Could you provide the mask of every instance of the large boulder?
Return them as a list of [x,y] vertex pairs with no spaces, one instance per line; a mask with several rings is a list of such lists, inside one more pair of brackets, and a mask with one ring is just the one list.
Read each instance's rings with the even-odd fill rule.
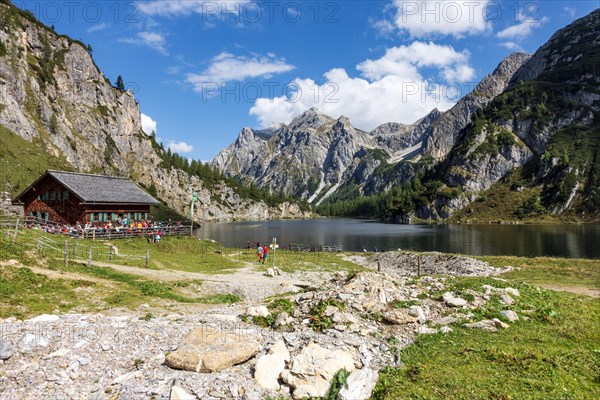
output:
[[290,354],[284,342],[281,340],[276,343],[268,350],[267,354],[259,358],[256,364],[254,377],[258,385],[269,390],[275,391],[280,389],[280,385],[278,381],[281,373],[284,371],[286,363],[290,361]]
[[206,324],[189,332],[177,349],[166,357],[165,364],[172,368],[196,372],[215,372],[245,362],[260,351],[259,337],[254,331],[246,330],[234,330],[220,329]]
[[326,393],[330,385],[332,379],[338,371],[344,369],[349,372],[355,371],[355,362],[351,353],[343,350],[329,350],[314,343],[311,343],[306,347],[292,360],[290,369],[284,370],[281,374],[281,378],[294,389],[291,396],[295,399],[318,397],[323,397]]

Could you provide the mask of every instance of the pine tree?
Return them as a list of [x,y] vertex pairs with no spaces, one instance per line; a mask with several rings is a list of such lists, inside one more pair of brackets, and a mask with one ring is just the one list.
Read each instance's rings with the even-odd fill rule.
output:
[[125,88],[122,76],[120,75],[119,75],[116,82],[116,88],[121,91],[124,92],[125,90]]

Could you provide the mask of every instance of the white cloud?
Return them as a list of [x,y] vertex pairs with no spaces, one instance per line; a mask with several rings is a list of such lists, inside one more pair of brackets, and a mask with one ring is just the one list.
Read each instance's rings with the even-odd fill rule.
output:
[[567,15],[572,18],[575,17],[576,13],[576,9],[573,7],[565,6],[563,9],[566,14]]
[[87,34],[88,33],[91,33],[108,29],[109,27],[110,29],[110,24],[103,22],[102,23],[96,24],[86,29]]
[[151,135],[153,131],[155,134],[157,131],[157,123],[152,118],[145,114],[141,113],[141,120],[142,128],[143,132],[147,134],[147,135]]
[[388,75],[394,75],[409,80],[417,80],[422,79],[417,69],[432,67],[441,69],[441,75],[449,82],[459,81],[464,82],[474,78],[475,72],[468,64],[470,53],[466,50],[458,52],[451,46],[416,41],[409,45],[396,47],[387,49],[384,56],[376,60],[367,60],[356,67],[367,78],[376,80]]
[[180,16],[187,16],[193,14],[197,14],[212,15],[223,18],[228,14],[239,14],[243,12],[247,4],[252,2],[249,0],[222,0],[218,1],[210,0],[155,0],[151,1],[141,1],[136,3],[138,8],[142,13],[153,16],[171,17]]
[[[334,68],[324,74],[325,81],[321,84],[309,79],[296,78],[290,86],[294,91],[286,96],[257,99],[250,110],[250,115],[256,116],[261,128],[272,126],[282,122],[287,123],[310,107],[316,107],[322,112],[336,118],[342,115],[347,116],[354,125],[362,129],[369,130],[383,123],[392,121],[404,123],[411,123],[422,117],[435,108],[443,111],[451,107],[464,87],[447,82],[466,82],[475,77],[475,72],[469,64],[470,54],[466,51],[460,52],[451,47],[417,41],[409,45],[387,49],[381,58],[374,60],[367,60],[357,65],[357,69],[362,72],[362,77],[351,77],[343,68]],[[423,78],[423,69],[438,71],[439,79]]]
[[186,143],[187,142],[181,141],[177,142],[170,140],[168,146],[166,147],[170,148],[172,152],[175,152],[181,154],[189,153],[193,151],[193,146]]
[[530,36],[534,29],[541,27],[545,23],[550,19],[548,17],[544,17],[538,20],[524,18],[522,16],[518,18],[520,22],[505,29],[497,33],[496,36],[501,39],[522,40]]
[[[469,35],[479,34],[491,29],[486,13],[493,12],[492,6],[488,9],[490,1],[465,1],[443,0],[429,0],[417,1],[394,0],[393,4],[396,9],[394,20],[395,27],[401,31],[407,31],[411,37],[428,37],[438,35],[450,35],[459,38]],[[385,24],[379,26],[385,28]]]
[[147,46],[152,48],[158,51],[164,55],[168,55],[166,48],[166,40],[163,34],[147,31],[137,32],[137,33],[135,38],[128,38],[120,39],[120,42],[131,44]]
[[524,50],[520,45],[516,43],[511,41],[506,41],[508,42],[504,42],[500,43],[500,45],[514,51],[524,51]]
[[274,74],[284,73],[292,70],[296,67],[286,63],[283,58],[277,58],[274,54],[270,53],[266,56],[259,55],[255,54],[250,57],[246,56],[236,56],[227,52],[224,52],[212,58],[209,67],[199,74],[191,73],[187,75],[187,81],[194,85],[195,90],[202,91],[203,84],[210,83],[214,83],[221,84],[230,81],[242,81],[249,78],[262,77],[268,78]]

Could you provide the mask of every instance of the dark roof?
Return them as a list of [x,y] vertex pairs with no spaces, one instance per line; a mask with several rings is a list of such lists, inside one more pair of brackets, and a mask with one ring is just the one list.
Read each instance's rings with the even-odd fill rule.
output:
[[50,176],[59,182],[81,199],[83,203],[102,203],[155,204],[160,204],[157,200],[142,190],[139,186],[129,179],[116,177],[69,172],[49,170],[14,200],[17,201],[34,186],[46,176]]

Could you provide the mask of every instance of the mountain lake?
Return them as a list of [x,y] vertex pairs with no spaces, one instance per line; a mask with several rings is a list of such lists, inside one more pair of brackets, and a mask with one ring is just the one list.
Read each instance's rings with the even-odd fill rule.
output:
[[248,242],[271,242],[274,236],[282,249],[292,243],[301,244],[305,247],[323,245],[340,245],[344,251],[375,251],[409,250],[418,251],[434,251],[475,255],[507,255],[533,257],[600,258],[600,225],[501,225],[497,224],[463,225],[442,224],[438,225],[403,225],[382,223],[378,221],[340,218],[321,218],[308,220],[287,220],[253,221],[225,223],[204,223],[196,232],[196,236],[203,239],[213,239],[228,247],[244,248]]

